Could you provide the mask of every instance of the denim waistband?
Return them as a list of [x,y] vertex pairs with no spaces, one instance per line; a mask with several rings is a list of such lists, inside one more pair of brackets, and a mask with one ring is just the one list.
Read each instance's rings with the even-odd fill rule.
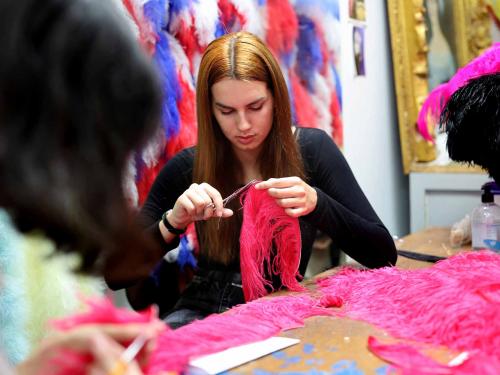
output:
[[232,271],[217,270],[202,268],[198,268],[195,272],[195,277],[197,276],[207,280],[224,282],[225,283],[230,283],[240,285],[242,284],[241,273]]

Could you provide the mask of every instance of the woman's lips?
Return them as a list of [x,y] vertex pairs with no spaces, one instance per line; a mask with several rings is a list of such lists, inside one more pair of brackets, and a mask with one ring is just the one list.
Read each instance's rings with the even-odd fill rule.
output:
[[248,136],[238,136],[236,137],[239,143],[246,145],[250,143],[254,140],[255,136],[254,135],[250,135]]

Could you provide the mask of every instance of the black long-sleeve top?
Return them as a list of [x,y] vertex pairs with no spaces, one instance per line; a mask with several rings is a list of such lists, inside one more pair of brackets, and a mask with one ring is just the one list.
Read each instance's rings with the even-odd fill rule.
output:
[[[302,239],[301,261],[298,272],[304,274],[311,254],[312,246],[317,229],[329,235],[335,245],[361,264],[371,268],[394,265],[397,257],[395,246],[391,236],[374,211],[358,184],[342,153],[328,135],[320,129],[300,128],[298,141],[304,164],[307,183],[316,189],[318,197],[316,208],[309,214],[299,219]],[[163,213],[174,206],[175,201],[191,185],[194,154],[194,147],[182,151],[172,158],[164,167],[155,181],[140,214],[141,222],[158,240],[165,252],[178,246],[178,240],[166,244],[159,230],[159,222]],[[162,261],[160,253],[158,260],[163,262],[160,273],[156,272],[156,277],[149,276],[141,280],[133,287],[128,289],[129,302],[136,308],[142,308],[152,303],[160,304],[160,310],[169,309],[179,297],[176,266]],[[211,263],[209,259],[200,258],[198,263],[203,267],[239,270],[239,262],[227,266]]]

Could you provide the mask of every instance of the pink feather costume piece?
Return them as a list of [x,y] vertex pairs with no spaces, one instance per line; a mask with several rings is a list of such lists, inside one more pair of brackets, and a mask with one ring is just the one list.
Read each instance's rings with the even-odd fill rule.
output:
[[[151,356],[147,365],[142,368],[145,374],[157,374],[167,371],[180,373],[185,370],[190,359],[223,350],[227,348],[268,338],[283,331],[303,326],[305,319],[309,317],[331,315],[333,310],[327,309],[332,305],[332,301],[315,299],[302,292],[291,296],[285,296],[255,300],[246,304],[237,306],[224,314],[215,314],[175,330],[167,328],[158,338],[156,347]],[[57,328],[66,330],[86,323],[110,323],[147,322],[154,317],[150,311],[141,314],[131,311],[114,307],[110,301],[104,300],[91,303],[89,312],[57,321]],[[93,359],[74,352],[66,351],[59,353],[49,373],[56,375],[85,375],[85,367]]]
[[[113,324],[144,323],[151,322],[157,318],[157,310],[152,307],[140,313],[126,309],[120,309],[115,307],[110,299],[88,299],[86,302],[88,306],[88,311],[62,319],[53,321],[52,324],[55,328],[61,331],[66,331],[81,325],[90,324]],[[40,374],[69,375],[84,375],[87,373],[86,369],[88,364],[92,362],[93,358],[89,355],[70,350],[60,350],[58,354],[50,362],[50,368],[44,369],[40,369]],[[166,330],[170,330],[167,326]]]
[[[346,268],[335,275],[318,281],[321,291],[327,295],[337,296],[344,302],[342,314],[348,317],[365,321],[387,330],[394,337],[437,345],[443,345],[453,350],[469,352],[468,366],[483,367],[486,374],[491,363],[495,363],[500,374],[500,320],[498,316],[500,309],[500,256],[490,251],[460,253],[429,268],[413,270],[404,270],[396,268],[387,268],[365,271]],[[404,357],[408,352],[402,351],[398,362],[403,366],[407,361]],[[396,362],[394,352],[391,355],[392,361]],[[453,371],[460,371],[457,366]]]
[[[257,190],[252,186],[240,197],[243,204],[243,221],[240,236],[240,261],[243,289],[246,302],[267,295],[268,289],[272,291],[272,281],[268,279],[273,275],[279,275],[283,285],[293,291],[301,291],[305,290],[297,281],[301,252],[301,237],[298,219],[290,217],[265,190]],[[273,244],[275,253],[273,258]]]
[[495,43],[481,55],[473,60],[463,67],[459,69],[453,77],[446,83],[440,85],[433,89],[424,102],[418,116],[417,123],[418,129],[423,138],[431,142],[434,142],[428,127],[428,120],[437,124],[441,112],[449,98],[461,87],[468,83],[469,80],[490,73],[500,72],[500,43]]

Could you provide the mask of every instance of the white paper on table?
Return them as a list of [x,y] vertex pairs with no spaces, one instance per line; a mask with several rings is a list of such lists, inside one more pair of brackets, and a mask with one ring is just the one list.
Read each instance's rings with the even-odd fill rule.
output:
[[217,374],[279,350],[300,343],[299,339],[283,337],[273,337],[264,340],[231,348],[215,353],[193,359],[189,363],[188,374]]

